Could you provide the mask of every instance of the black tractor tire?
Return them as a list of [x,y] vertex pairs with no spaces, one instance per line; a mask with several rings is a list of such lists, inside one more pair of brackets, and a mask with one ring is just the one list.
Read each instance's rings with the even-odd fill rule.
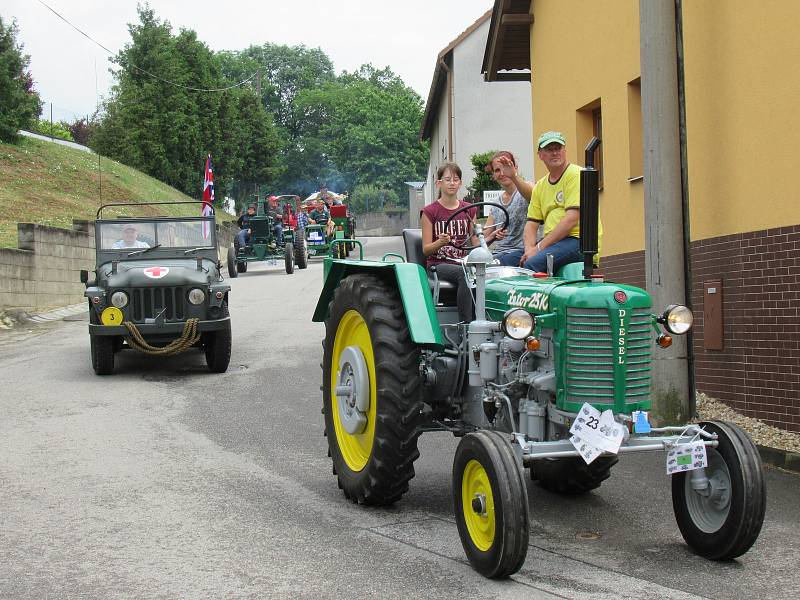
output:
[[304,240],[298,239],[294,249],[295,255],[295,263],[299,269],[306,269],[308,265],[308,253],[306,244]]
[[[413,463],[419,456],[417,445],[422,404],[422,382],[419,370],[419,349],[411,339],[401,299],[395,287],[370,274],[353,274],[341,281],[329,306],[323,357],[323,409],[326,435],[338,485],[349,500],[366,505],[390,505],[402,497],[415,473]],[[351,430],[353,412],[362,423],[363,430]],[[367,379],[348,376],[348,368],[368,374]],[[340,389],[350,387],[352,405],[342,393],[337,394],[337,385]],[[364,412],[347,410],[358,405],[359,400],[367,400]]]
[[90,343],[92,366],[97,375],[109,375],[113,373],[114,367],[114,336],[104,336],[92,335],[90,338]]
[[286,243],[284,252],[285,256],[285,269],[287,274],[292,274],[294,271],[294,248],[292,242]]
[[618,461],[618,456],[600,456],[588,465],[581,457],[570,458],[542,459],[535,461],[530,470],[531,479],[538,482],[541,487],[549,491],[561,494],[577,495],[586,493],[599,487],[610,475],[611,469]]
[[238,273],[246,273],[248,269],[248,262],[244,261],[237,261],[236,268]]
[[509,435],[503,435],[495,431],[482,430],[464,436],[458,446],[453,463],[452,484],[455,517],[463,548],[473,568],[487,578],[505,578],[518,571],[525,562],[529,538],[529,506],[523,466],[516,457],[512,448]]
[[[224,328],[202,334],[202,343],[207,365],[210,371],[216,373],[222,373],[226,371],[230,362],[232,346],[232,335],[230,321],[228,320]],[[229,316],[227,304],[223,304],[222,311],[222,317],[224,318]]]
[[227,265],[229,277],[234,278],[238,277],[238,272],[236,262],[236,250],[234,244],[230,244],[227,254]]
[[701,495],[692,488],[691,471],[672,474],[672,495],[675,517],[684,540],[698,554],[710,560],[729,560],[744,554],[755,542],[762,528],[766,505],[766,490],[761,459],[758,450],[750,438],[737,425],[722,421],[707,421],[700,423],[706,431],[717,434],[719,444],[716,448],[706,447],[708,463],[704,473],[712,485],[712,494],[708,496]]

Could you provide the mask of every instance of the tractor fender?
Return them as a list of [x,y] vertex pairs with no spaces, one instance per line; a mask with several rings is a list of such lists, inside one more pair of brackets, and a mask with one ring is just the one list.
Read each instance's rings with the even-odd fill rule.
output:
[[386,262],[370,262],[339,260],[325,258],[326,273],[324,285],[312,319],[315,322],[322,322],[328,317],[330,301],[341,280],[354,273],[371,273],[385,280],[393,279],[396,283],[403,305],[406,319],[413,342],[424,347],[437,350],[444,350],[444,343],[425,271],[421,266],[414,263]]

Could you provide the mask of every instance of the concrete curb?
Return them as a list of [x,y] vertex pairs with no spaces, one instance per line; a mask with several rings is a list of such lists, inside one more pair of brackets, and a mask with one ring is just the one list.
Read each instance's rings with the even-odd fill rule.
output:
[[800,473],[800,453],[799,453],[761,446],[757,446],[758,450],[763,462],[784,469],[798,473]]
[[10,309],[0,310],[0,328],[5,329],[11,329],[18,326],[23,326],[31,324],[40,324],[62,320],[66,318],[84,313],[88,310],[86,302],[37,313],[30,313],[23,309]]

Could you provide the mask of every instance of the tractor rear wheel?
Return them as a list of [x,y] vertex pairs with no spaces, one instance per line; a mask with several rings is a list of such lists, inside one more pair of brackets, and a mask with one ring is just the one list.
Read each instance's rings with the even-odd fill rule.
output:
[[550,491],[561,494],[583,494],[599,487],[603,481],[609,477],[611,469],[618,461],[618,456],[602,456],[595,459],[592,463],[588,464],[580,457],[573,458],[541,459],[534,462],[534,466],[530,468],[531,479],[538,482],[541,487]]
[[401,498],[415,474],[413,464],[420,454],[417,448],[418,427],[422,405],[418,347],[411,340],[401,299],[395,287],[372,275],[355,274],[345,278],[338,286],[329,307],[323,358],[323,409],[329,449],[338,483],[347,498],[362,504],[389,505]]
[[[202,334],[202,343],[207,364],[210,371],[216,373],[222,373],[226,371],[229,365],[231,355],[232,343],[232,337],[230,321],[228,320],[225,327],[219,330],[207,332]],[[222,308],[222,318],[229,317],[229,312],[227,303],[223,303]]]
[[294,271],[294,248],[292,242],[285,243],[285,269],[287,274],[292,274]]
[[308,265],[308,253],[306,244],[304,240],[298,239],[294,250],[295,254],[295,263],[299,269],[306,269]]
[[719,421],[710,421],[699,423],[707,431],[717,434],[719,444],[716,448],[706,447],[708,465],[705,469],[705,476],[708,480],[707,487],[701,490],[694,489],[692,482],[692,471],[677,473],[672,476],[672,496],[674,513],[683,538],[692,549],[700,555],[711,560],[729,560],[744,554],[753,544],[759,535],[764,519],[766,503],[766,492],[762,463],[758,450],[749,437],[738,427],[731,423]]
[[230,244],[227,254],[227,263],[228,273],[231,278],[235,278],[238,277],[238,271],[236,261],[236,250],[234,244]]
[[524,563],[527,552],[529,536],[529,509],[527,491],[524,478],[524,469],[517,459],[508,440],[497,431],[481,430],[463,437],[455,453],[452,480],[455,515],[462,546],[473,568],[488,578],[505,578],[518,571]]
[[238,273],[243,273],[247,272],[248,268],[248,263],[245,261],[238,261],[236,265],[236,266]]

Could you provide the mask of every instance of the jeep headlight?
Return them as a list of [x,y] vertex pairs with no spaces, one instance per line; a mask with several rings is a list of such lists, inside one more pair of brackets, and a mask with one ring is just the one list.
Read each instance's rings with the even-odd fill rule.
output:
[[693,322],[693,316],[692,312],[688,307],[681,305],[669,305],[663,314],[660,321],[670,333],[677,335],[682,335],[686,333],[691,329]]
[[195,288],[190,291],[188,296],[189,302],[195,305],[201,305],[205,300],[205,292],[201,289]]
[[517,308],[506,312],[502,321],[502,329],[505,334],[514,339],[521,340],[526,338],[532,333],[535,323],[533,316],[523,309]]
[[111,304],[116,307],[120,309],[128,305],[128,296],[125,292],[117,291],[112,294],[111,299]]

